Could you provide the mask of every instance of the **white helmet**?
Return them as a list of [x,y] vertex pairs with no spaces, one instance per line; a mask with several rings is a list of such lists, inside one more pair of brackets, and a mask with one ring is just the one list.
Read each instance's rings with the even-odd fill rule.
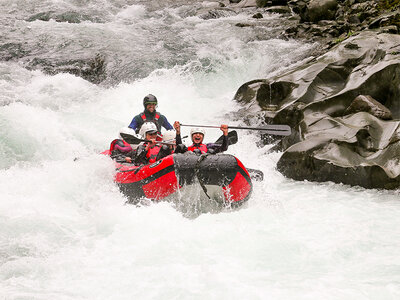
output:
[[193,142],[193,134],[198,133],[204,134],[203,135],[204,138],[205,133],[204,129],[200,128],[192,128],[190,132],[190,136],[191,136]]
[[146,134],[149,133],[151,133],[158,132],[157,128],[155,124],[156,123],[150,122],[145,122],[141,127],[139,131],[139,134],[144,138],[146,138]]
[[176,136],[176,132],[173,130],[169,130],[163,133],[163,141],[166,142],[175,142]]

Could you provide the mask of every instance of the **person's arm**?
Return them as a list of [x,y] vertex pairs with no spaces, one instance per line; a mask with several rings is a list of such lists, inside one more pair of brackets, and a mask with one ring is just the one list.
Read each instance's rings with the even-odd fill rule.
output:
[[119,163],[126,162],[125,158],[127,154],[122,154],[121,152],[117,150],[113,150],[110,155],[110,157],[114,160]]
[[134,117],[131,122],[129,126],[127,127],[134,129],[136,133],[138,133],[140,129],[143,124],[143,120],[141,119],[140,115],[138,115]]
[[147,162],[146,153],[147,155],[146,144],[141,144],[143,145],[139,145],[134,156],[132,160],[135,164],[135,165],[146,164]]
[[138,126],[138,124],[136,120],[136,117],[134,117],[128,127],[133,129],[136,130]]
[[210,151],[210,149],[213,150],[213,153],[220,153],[226,151],[228,148],[228,126],[223,124],[220,128],[223,133],[223,140],[221,145],[215,144],[208,144],[207,147]]
[[133,163],[133,161],[137,153],[137,149],[132,149],[132,150],[125,154],[124,157],[124,161],[129,163]]
[[228,137],[226,136],[224,136],[222,143],[223,144],[219,144],[211,143],[207,144],[208,153],[209,152],[214,154],[223,152],[227,150],[228,148]]
[[174,124],[174,128],[176,132],[176,145],[182,144],[182,141],[180,133],[180,125],[179,121],[175,121]]
[[163,127],[167,130],[172,130],[174,129],[172,125],[168,122],[167,118],[163,115],[161,117],[162,121],[162,125],[161,123],[162,127]]
[[159,153],[157,154],[156,161],[157,161],[171,154],[171,150],[167,145],[163,145],[160,149]]

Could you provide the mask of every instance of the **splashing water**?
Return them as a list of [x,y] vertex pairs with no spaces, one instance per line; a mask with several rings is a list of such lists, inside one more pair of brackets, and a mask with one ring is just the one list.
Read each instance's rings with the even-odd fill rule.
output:
[[[239,132],[239,142],[229,148],[228,153],[235,155],[248,167],[263,170],[264,182],[254,182],[254,192],[247,205],[238,210],[225,210],[217,214],[199,212],[194,219],[184,215],[191,207],[179,208],[168,202],[138,206],[128,205],[113,181],[114,169],[112,161],[97,154],[107,148],[121,127],[128,125],[134,115],[141,112],[143,96],[152,92],[159,100],[159,110],[171,121],[217,125],[222,123],[235,124],[232,114],[240,108],[232,99],[239,86],[250,79],[263,78],[305,58],[314,45],[275,39],[281,23],[279,15],[265,14],[264,21],[270,26],[238,28],[234,24],[250,19],[251,10],[207,20],[197,17],[196,13],[205,3],[194,1],[173,1],[93,0],[85,1],[3,1],[0,5],[1,45],[13,43],[14,58],[0,63],[0,298],[12,299],[397,299],[400,295],[400,261],[398,257],[400,212],[399,191],[379,191],[328,183],[296,182],[285,178],[274,169],[281,153],[268,153],[269,146],[257,147],[258,136],[250,132]],[[47,75],[38,70],[29,70],[24,67],[33,57],[57,61],[90,56],[99,52],[107,57],[107,79],[102,85],[95,85],[70,74]],[[77,23],[35,20],[26,21],[35,14],[52,11],[55,15],[80,10],[82,21]],[[222,134],[218,129],[207,131],[205,139],[211,142]],[[188,134],[190,128],[183,128],[183,135]]]

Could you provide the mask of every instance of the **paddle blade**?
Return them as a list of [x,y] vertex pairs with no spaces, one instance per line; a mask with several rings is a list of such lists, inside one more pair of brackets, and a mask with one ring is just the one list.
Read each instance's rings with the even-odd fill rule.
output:
[[140,138],[135,134],[131,134],[122,132],[120,132],[120,135],[127,143],[132,144],[138,144],[144,140]]
[[[233,131],[228,132],[228,145],[232,145],[237,143],[238,142],[238,138],[237,133],[234,129]],[[218,144],[222,144],[224,136],[223,135],[214,143]]]

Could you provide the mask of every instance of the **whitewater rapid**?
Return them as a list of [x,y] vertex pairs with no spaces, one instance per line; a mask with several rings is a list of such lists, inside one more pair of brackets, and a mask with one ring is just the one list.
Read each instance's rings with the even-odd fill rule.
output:
[[[31,52],[23,57],[0,62],[0,300],[31,299],[290,299],[398,299],[400,295],[400,191],[380,191],[329,183],[296,182],[285,178],[274,169],[281,153],[268,153],[269,146],[257,146],[260,137],[255,133],[239,131],[239,143],[229,147],[228,153],[235,155],[248,167],[263,170],[264,182],[255,182],[253,195],[245,206],[237,210],[225,210],[218,213],[192,213],[189,217],[170,203],[150,203],[138,206],[129,205],[113,181],[114,169],[112,162],[98,153],[106,149],[122,127],[127,126],[134,115],[143,110],[142,98],[150,92],[159,98],[159,109],[171,122],[218,125],[222,123],[239,124],[235,114],[241,108],[232,99],[239,86],[249,80],[267,77],[305,59],[316,45],[276,39],[282,21],[277,14],[264,14],[264,29],[236,27],[236,23],[249,20],[254,12],[250,10],[216,19],[205,20],[196,16],[195,10],[208,2],[176,1],[93,0],[89,1],[4,1],[0,3],[0,47],[10,42],[19,43]],[[97,53],[106,55],[108,80],[97,85],[70,74],[47,75],[39,70],[28,70],[25,65],[35,56],[52,60],[90,56]],[[30,16],[43,11],[63,12],[69,10],[78,10],[92,18],[76,24],[47,21],[26,21]],[[206,132],[206,141],[213,141],[222,134],[217,128]],[[190,128],[183,128],[183,135],[188,135]]]

